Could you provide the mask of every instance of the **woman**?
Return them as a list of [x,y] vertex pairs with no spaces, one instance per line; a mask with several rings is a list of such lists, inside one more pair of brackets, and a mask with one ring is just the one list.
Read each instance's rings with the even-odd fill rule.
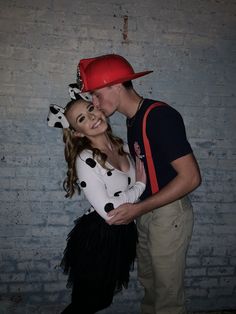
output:
[[146,176],[142,162],[137,157],[136,170],[126,148],[121,140],[113,135],[104,114],[89,102],[82,99],[77,99],[68,103],[65,109],[59,111],[66,123],[63,132],[63,139],[65,143],[65,156],[68,166],[67,177],[64,182],[67,197],[72,197],[76,189],[83,191],[91,206],[83,216],[77,220],[76,225],[70,233],[62,262],[63,271],[69,274],[68,285],[72,287],[72,302],[62,313],[71,313],[92,314],[109,306],[115,293],[128,285],[129,273],[135,259],[137,236],[136,227],[134,222],[127,225],[111,226],[105,222],[109,219],[106,213],[124,203],[137,202],[145,188]]

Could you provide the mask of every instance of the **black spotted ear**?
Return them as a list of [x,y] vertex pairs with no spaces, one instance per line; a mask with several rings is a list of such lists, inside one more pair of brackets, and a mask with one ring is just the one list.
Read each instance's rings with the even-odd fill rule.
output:
[[56,114],[59,112],[59,109],[57,109],[52,106],[50,106],[50,112],[55,115]]
[[62,124],[60,122],[56,122],[54,125],[54,127],[61,128],[63,128]]
[[74,100],[81,98],[79,94],[80,94],[79,87],[78,89],[78,84],[76,83],[73,83],[69,84],[69,94],[71,99]]
[[52,127],[61,128],[68,128],[69,126],[69,124],[64,114],[64,108],[62,108],[54,104],[51,104],[49,110],[48,116],[47,118],[48,126]]
[[79,86],[77,83],[72,83],[68,85],[69,89],[69,94],[71,99],[74,100],[81,99],[81,98],[85,100],[86,101],[92,102],[90,101],[92,101],[92,97],[90,93],[81,93]]

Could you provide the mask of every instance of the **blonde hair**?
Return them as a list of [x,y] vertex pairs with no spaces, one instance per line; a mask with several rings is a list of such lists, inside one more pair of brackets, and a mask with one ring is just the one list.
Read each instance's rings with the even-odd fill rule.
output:
[[[74,194],[76,190],[80,193],[81,191],[79,186],[77,182],[79,176],[76,170],[76,161],[77,157],[80,153],[86,149],[91,150],[93,154],[93,158],[96,158],[99,163],[106,169],[108,169],[105,164],[107,159],[107,155],[96,148],[92,147],[91,142],[86,136],[82,137],[78,137],[74,135],[74,130],[70,127],[63,130],[63,140],[65,144],[64,152],[64,156],[68,167],[67,172],[67,176],[63,183],[63,187],[66,192],[65,197],[71,198]],[[110,125],[108,123],[107,133],[108,137],[113,145],[117,148],[119,154],[122,155],[126,154],[123,149],[123,140],[117,136],[113,135],[112,130]],[[73,105],[81,99],[77,100],[73,100],[68,103],[65,109],[65,114]],[[83,99],[80,100],[84,101]]]

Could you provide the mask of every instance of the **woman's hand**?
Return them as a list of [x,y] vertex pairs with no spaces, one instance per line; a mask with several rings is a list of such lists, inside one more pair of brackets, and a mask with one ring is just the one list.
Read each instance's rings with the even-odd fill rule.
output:
[[135,165],[136,163],[136,181],[139,181],[144,183],[145,185],[146,183],[146,175],[144,165],[142,161],[136,156]]

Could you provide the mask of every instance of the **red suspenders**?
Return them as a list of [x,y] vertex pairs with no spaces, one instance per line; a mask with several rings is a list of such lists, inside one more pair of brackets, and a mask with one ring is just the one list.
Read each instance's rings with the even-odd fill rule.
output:
[[150,145],[146,132],[146,127],[147,117],[150,111],[154,108],[160,106],[167,105],[164,103],[157,102],[155,103],[154,103],[149,107],[148,108],[144,115],[143,119],[142,128],[142,132],[144,147],[146,158],[147,165],[148,169],[149,179],[150,177],[150,182],[152,194],[153,194],[159,191],[158,181],[157,179],[156,172],[152,156]]

